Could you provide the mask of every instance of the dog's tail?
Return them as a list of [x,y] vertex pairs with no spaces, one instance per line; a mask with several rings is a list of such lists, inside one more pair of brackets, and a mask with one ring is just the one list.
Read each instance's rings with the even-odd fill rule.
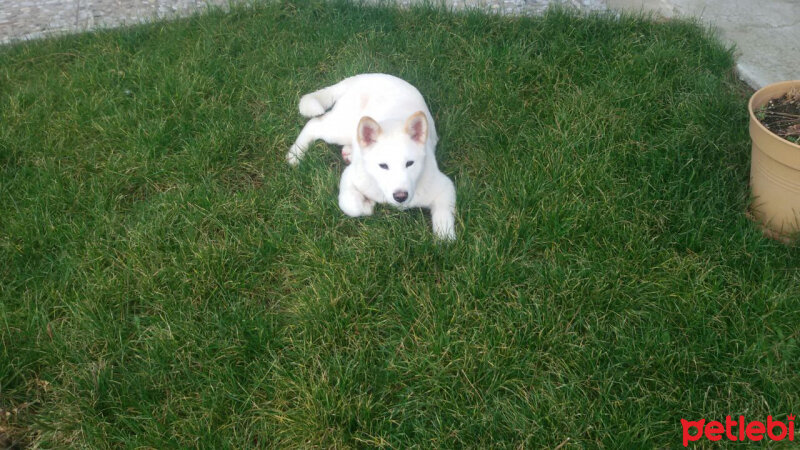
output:
[[322,89],[305,95],[300,99],[299,106],[299,112],[306,117],[315,117],[323,114],[332,107],[335,102],[342,96],[345,87],[344,85],[347,79],[339,83]]

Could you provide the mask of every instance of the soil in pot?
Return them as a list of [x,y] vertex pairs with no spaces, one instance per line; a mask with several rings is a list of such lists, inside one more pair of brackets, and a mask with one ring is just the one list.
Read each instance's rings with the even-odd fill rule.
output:
[[774,134],[788,141],[796,144],[800,144],[800,89],[792,89],[791,91],[777,98],[773,98],[758,110],[756,116],[763,125]]

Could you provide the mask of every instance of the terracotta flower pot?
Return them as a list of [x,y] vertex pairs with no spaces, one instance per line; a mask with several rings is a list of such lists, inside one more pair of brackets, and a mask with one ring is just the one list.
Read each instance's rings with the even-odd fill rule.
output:
[[748,106],[750,118],[749,130],[752,142],[752,152],[750,182],[753,201],[750,208],[753,218],[759,222],[766,233],[770,236],[786,241],[797,236],[800,231],[800,146],[779,137],[767,129],[756,117],[756,112],[771,99],[780,97],[794,88],[800,90],[800,80],[771,84],[759,90],[752,95]]

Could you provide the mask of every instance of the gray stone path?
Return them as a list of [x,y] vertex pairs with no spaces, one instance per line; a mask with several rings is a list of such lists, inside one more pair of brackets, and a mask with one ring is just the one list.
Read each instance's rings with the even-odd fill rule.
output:
[[701,21],[720,29],[723,39],[737,46],[737,67],[740,77],[755,89],[770,83],[787,80],[800,80],[800,0],[607,0],[608,6],[613,9],[650,11],[665,18],[678,17],[698,17]]
[[[699,17],[703,22],[720,30],[724,40],[737,46],[738,69],[741,77],[753,87],[757,88],[773,82],[790,79],[800,79],[800,0],[531,0],[445,0],[455,7],[476,7],[507,14],[539,14],[554,2],[565,3],[583,10],[605,10],[646,11],[665,18],[678,17]],[[61,33],[116,26],[150,20],[180,17],[205,8],[209,5],[225,7],[229,4],[228,0],[0,0],[0,44]],[[403,5],[416,0],[396,0]]]
[[166,19],[186,15],[203,8],[209,4],[224,6],[228,4],[228,0],[50,0],[0,0],[0,43],[7,43],[15,40],[36,38],[52,34],[81,31],[104,27],[110,27],[156,19]]

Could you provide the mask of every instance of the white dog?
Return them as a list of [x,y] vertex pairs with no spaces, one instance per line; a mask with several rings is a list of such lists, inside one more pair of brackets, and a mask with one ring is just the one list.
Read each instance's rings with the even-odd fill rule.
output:
[[351,163],[344,171],[340,181],[339,206],[344,213],[353,217],[372,215],[375,202],[391,204],[399,208],[422,207],[431,210],[433,232],[441,239],[455,240],[454,217],[456,199],[455,188],[451,180],[439,170],[435,158],[435,149],[438,139],[431,115],[419,91],[404,80],[386,74],[363,74],[346,79],[334,85],[303,96],[299,103],[300,114],[311,117],[286,155],[287,161],[293,165],[298,164],[309,145],[317,139],[342,146],[342,156]]

